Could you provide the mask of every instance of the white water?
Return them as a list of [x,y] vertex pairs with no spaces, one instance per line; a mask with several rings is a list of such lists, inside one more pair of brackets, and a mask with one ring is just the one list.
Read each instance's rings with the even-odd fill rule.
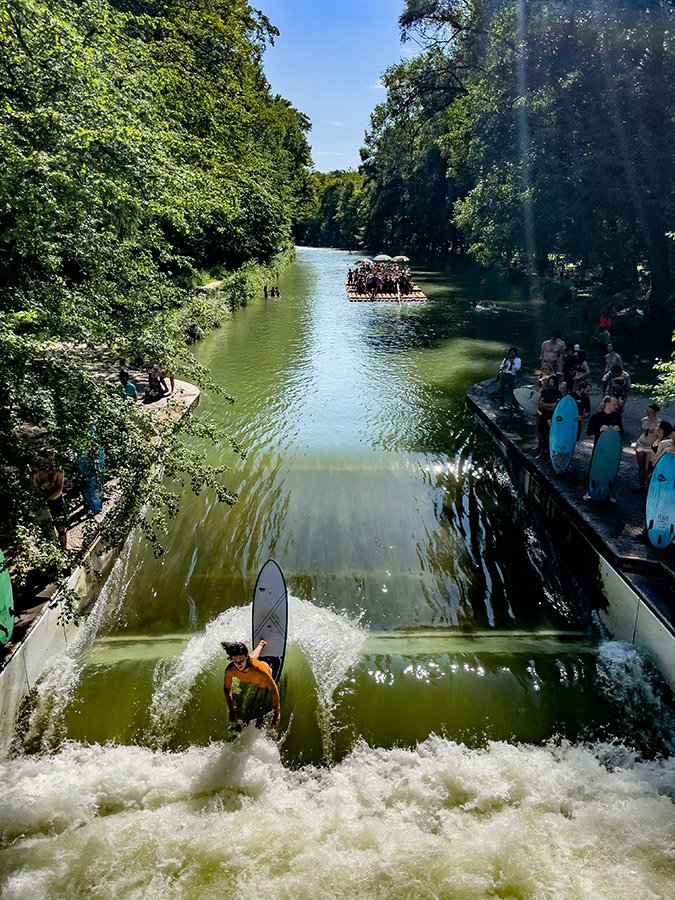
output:
[[251,726],[236,741],[172,754],[143,748],[66,745],[58,755],[13,760],[2,765],[0,892],[4,898],[88,897],[163,898],[224,898],[238,894],[279,898],[398,897],[664,898],[672,896],[675,761],[639,762],[620,749],[607,746],[531,747],[495,743],[478,752],[433,736],[414,750],[358,748],[333,768],[290,771],[281,764],[276,743]]
[[83,660],[93,645],[99,632],[119,615],[130,585],[139,568],[139,563],[131,564],[134,541],[132,536],[125,544],[92,609],[79,626],[66,652],[51,658],[46,664],[45,669],[36,687],[38,699],[25,740],[28,744],[38,740],[42,747],[49,748],[60,742],[65,736],[63,714],[77,687],[83,668]]
[[[250,642],[252,607],[248,605],[227,610],[208,624],[203,634],[192,638],[178,660],[159,662],[155,674],[156,685],[151,704],[152,737],[155,746],[167,746],[178,724],[181,714],[190,701],[191,691],[198,677],[217,661],[223,659],[222,640]],[[314,676],[322,714],[325,718],[331,715],[333,693],[358,658],[361,647],[367,636],[366,630],[346,616],[289,595],[289,647],[296,646],[306,658]]]

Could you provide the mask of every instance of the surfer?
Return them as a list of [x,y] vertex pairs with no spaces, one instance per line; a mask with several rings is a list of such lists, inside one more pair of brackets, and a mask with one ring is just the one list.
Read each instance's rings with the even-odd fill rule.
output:
[[238,723],[232,692],[232,682],[234,678],[268,690],[272,698],[273,712],[272,726],[278,729],[280,725],[280,701],[278,687],[274,680],[270,666],[265,662],[259,659],[260,654],[266,645],[266,640],[261,640],[257,646],[250,654],[245,644],[240,642],[220,642],[231,661],[226,667],[224,675],[224,691],[229,713],[229,728],[236,728]]

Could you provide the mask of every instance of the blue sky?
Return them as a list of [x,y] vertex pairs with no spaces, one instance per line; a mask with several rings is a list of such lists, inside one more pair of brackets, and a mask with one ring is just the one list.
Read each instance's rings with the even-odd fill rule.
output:
[[402,58],[406,49],[400,42],[398,18],[405,6],[402,0],[260,0],[251,4],[264,12],[281,33],[274,45],[266,50],[264,58],[265,71],[273,91],[282,95],[312,120],[312,130],[309,136],[315,168],[320,171],[355,168],[360,164],[359,152],[374,106],[385,99],[385,92],[378,82],[384,70]]

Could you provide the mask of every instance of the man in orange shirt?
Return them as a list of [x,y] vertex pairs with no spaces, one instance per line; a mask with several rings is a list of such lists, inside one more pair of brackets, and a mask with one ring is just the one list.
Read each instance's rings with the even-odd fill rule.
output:
[[225,669],[224,680],[224,693],[228,707],[230,728],[235,728],[238,723],[232,692],[232,680],[235,678],[268,690],[272,696],[273,714],[272,726],[278,729],[280,725],[280,701],[278,689],[273,677],[271,667],[265,662],[258,659],[266,644],[262,639],[250,655],[245,644],[238,642],[220,642],[231,661]]

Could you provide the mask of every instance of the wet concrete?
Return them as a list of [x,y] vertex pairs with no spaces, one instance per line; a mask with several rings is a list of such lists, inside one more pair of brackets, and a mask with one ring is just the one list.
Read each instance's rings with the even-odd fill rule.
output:
[[[622,439],[623,453],[618,476],[613,491],[615,502],[584,501],[594,441],[585,435],[586,419],[574,457],[567,471],[557,475],[548,460],[535,458],[537,442],[534,416],[526,413],[500,410],[497,397],[497,382],[492,380],[474,385],[467,395],[468,407],[505,450],[510,465],[527,470],[564,511],[570,525],[576,526],[599,553],[620,573],[671,632],[675,633],[675,542],[666,550],[657,550],[647,543],[634,541],[642,532],[645,521],[645,493],[639,490],[636,457],[632,444],[640,432],[640,421],[650,399],[639,396],[630,396],[623,414],[624,435]],[[591,394],[591,410],[596,411],[602,398],[600,389]],[[564,535],[565,526],[558,522],[560,541],[569,543],[569,535]],[[671,407],[661,413],[662,417],[672,420],[675,408]],[[534,380],[522,379],[518,386],[534,386]]]

